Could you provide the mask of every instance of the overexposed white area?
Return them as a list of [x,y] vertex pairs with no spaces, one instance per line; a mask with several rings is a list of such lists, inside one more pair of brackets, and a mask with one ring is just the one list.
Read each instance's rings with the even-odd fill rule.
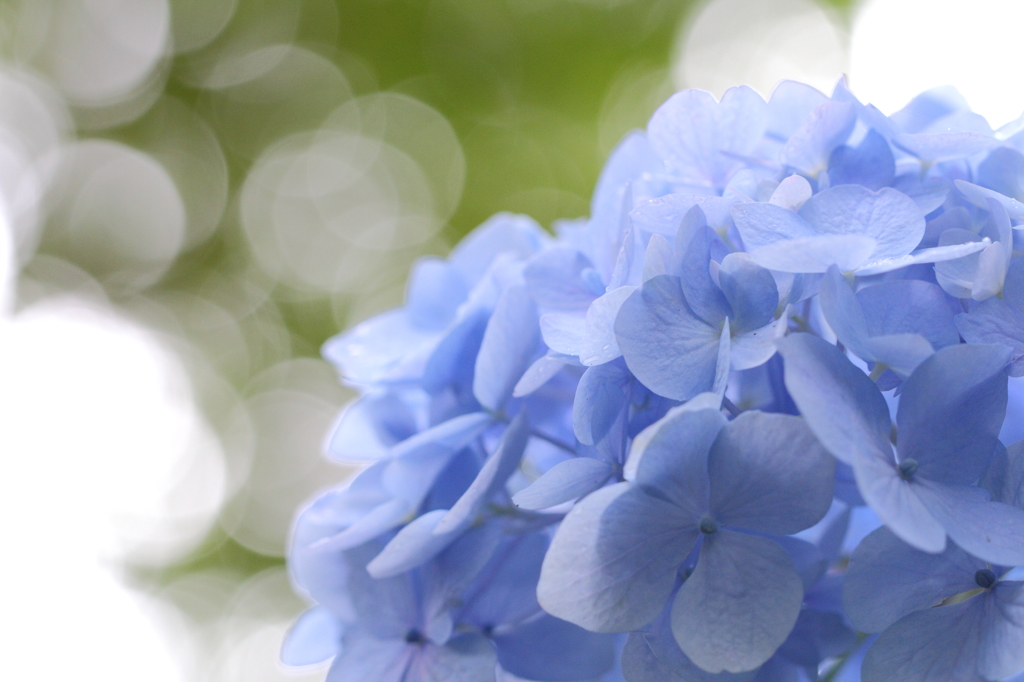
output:
[[[174,611],[125,587],[115,566],[122,561],[165,563],[191,552],[210,530],[223,496],[223,468],[217,440],[195,407],[186,376],[174,355],[150,332],[99,303],[52,297],[12,315],[0,315],[0,447],[5,473],[0,479],[0,558],[6,596],[0,638],[6,673],[14,679],[55,679],[77,677],[87,670],[107,680],[136,680],[143,671],[147,680],[184,680],[165,633]],[[7,223],[0,225],[4,253],[0,297],[12,296],[14,263]]]
[[935,86],[953,85],[964,95],[973,110],[985,116],[994,128],[1019,117],[1024,109],[1024,90],[1019,85],[1019,67],[1021,59],[1020,28],[1024,23],[1024,3],[1017,0],[867,0],[859,9],[854,22],[851,41],[850,83],[853,90],[863,101],[870,102],[887,114],[898,110],[915,94]]
[[692,12],[681,30],[673,56],[673,80],[678,88],[701,88],[719,96],[730,87],[746,83],[767,98],[779,80],[790,79],[805,82],[828,94],[847,66],[846,37],[836,22],[821,5],[810,0],[710,0]]

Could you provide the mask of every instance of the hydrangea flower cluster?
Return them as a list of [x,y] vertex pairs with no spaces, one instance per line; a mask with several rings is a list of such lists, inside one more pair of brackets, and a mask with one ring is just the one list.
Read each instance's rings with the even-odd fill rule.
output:
[[288,559],[295,583],[316,604],[299,619],[285,642],[282,660],[295,666],[333,659],[330,682],[657,681],[784,682],[826,680],[906,682],[1003,680],[1024,671],[1024,441],[1003,444],[1010,377],[1024,376],[1024,259],[1019,258],[1024,220],[1024,122],[994,131],[951,90],[928,91],[891,117],[857,100],[841,81],[831,97],[796,82],[782,82],[767,102],[747,87],[731,88],[720,101],[695,89],[676,94],[613,152],[597,184],[589,218],[557,224],[554,238],[525,216],[500,214],[478,227],[445,258],[424,258],[410,274],[406,304],[328,341],[323,353],[362,395],[341,414],[327,445],[332,458],[369,463],[347,487],[324,495],[299,514]]

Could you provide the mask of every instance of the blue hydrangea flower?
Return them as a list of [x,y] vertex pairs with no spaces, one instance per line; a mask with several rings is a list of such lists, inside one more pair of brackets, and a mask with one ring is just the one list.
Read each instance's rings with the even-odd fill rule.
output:
[[835,682],[994,679],[1022,672],[1020,568],[1024,552],[1024,443],[1005,448],[998,438],[1021,417],[1006,377],[1024,375],[1024,277],[1017,234],[1024,226],[1024,135],[1020,121],[996,132],[951,88],[930,89],[890,117],[857,99],[841,80],[830,97],[799,82],[782,82],[767,102],[747,87],[729,89],[720,101],[698,90],[677,93],[614,150],[599,178],[588,217],[555,223],[553,238],[528,217],[499,214],[469,234],[446,258],[421,259],[410,274],[405,304],[328,341],[323,352],[361,396],[341,414],[326,443],[331,458],[367,464],[349,484],[312,502],[298,517],[288,558],[295,585],[314,605],[296,622],[281,655],[299,666],[333,658],[330,680],[582,681],[809,682],[825,675]]

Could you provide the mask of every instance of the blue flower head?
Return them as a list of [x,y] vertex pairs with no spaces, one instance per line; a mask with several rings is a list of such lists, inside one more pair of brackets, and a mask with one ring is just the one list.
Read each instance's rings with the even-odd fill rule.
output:
[[613,151],[596,185],[588,217],[556,223],[553,237],[527,217],[499,213],[462,240],[447,258],[421,259],[411,271],[404,306],[361,323],[324,344],[324,354],[360,395],[339,417],[326,443],[330,457],[367,465],[346,487],[323,494],[298,515],[288,556],[295,586],[314,605],[295,623],[281,654],[286,664],[305,665],[331,659],[331,682],[501,681],[686,682],[975,682],[1008,678],[1024,671],[1024,445],[1000,441],[1024,415],[1019,377],[1024,375],[1024,138],[1018,126],[994,131],[949,87],[927,91],[890,117],[859,101],[841,80],[830,97],[799,82],[781,82],[767,102],[748,87],[732,88],[719,100],[696,89],[675,94]]

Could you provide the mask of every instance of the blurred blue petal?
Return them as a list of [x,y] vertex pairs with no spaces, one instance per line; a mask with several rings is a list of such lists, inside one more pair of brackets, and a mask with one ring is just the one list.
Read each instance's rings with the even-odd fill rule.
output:
[[541,682],[569,682],[596,678],[609,670],[615,662],[613,635],[589,632],[575,625],[546,614],[511,630],[506,634],[496,634],[494,638],[499,663],[503,669],[524,678]]
[[304,611],[290,628],[282,645],[280,657],[283,664],[291,666],[305,666],[321,663],[336,655],[340,649],[343,627],[339,619],[326,608],[320,605]]
[[515,494],[512,499],[516,505],[525,509],[540,510],[587,495],[602,486],[612,474],[612,466],[606,461],[585,457],[576,457],[557,464],[526,488]]
[[816,106],[788,139],[781,151],[780,159],[783,163],[809,176],[814,177],[828,166],[829,158],[835,148],[845,143],[853,129],[856,117],[853,105],[846,102],[829,101]]
[[524,286],[511,286],[502,295],[488,323],[476,360],[473,383],[473,392],[480,404],[494,412],[502,411],[516,384],[535,359],[540,333],[536,307]]
[[860,184],[874,191],[889,185],[895,176],[895,163],[891,147],[885,137],[872,127],[856,147],[840,146],[833,150],[829,159],[828,172],[830,182],[835,185],[848,184]]

